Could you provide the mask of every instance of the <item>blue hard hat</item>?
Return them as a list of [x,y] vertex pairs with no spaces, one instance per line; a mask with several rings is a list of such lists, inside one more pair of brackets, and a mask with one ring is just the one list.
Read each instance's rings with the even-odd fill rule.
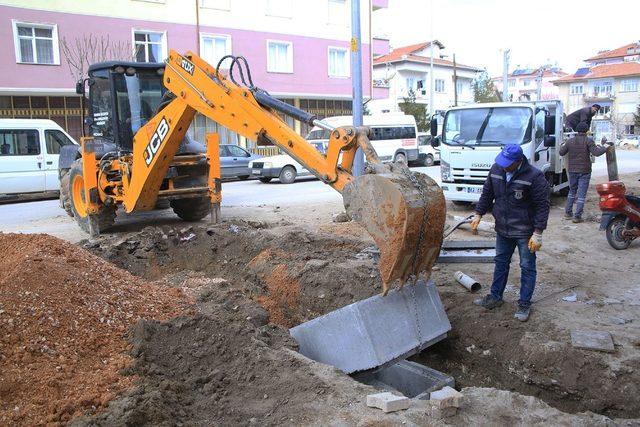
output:
[[498,155],[495,160],[498,165],[504,168],[508,167],[514,163],[521,160],[524,156],[521,146],[517,144],[509,144],[504,146],[502,150]]

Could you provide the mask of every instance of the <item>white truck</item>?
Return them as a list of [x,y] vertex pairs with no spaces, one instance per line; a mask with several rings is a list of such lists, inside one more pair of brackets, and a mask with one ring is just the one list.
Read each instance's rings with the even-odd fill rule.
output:
[[563,106],[560,100],[516,103],[507,102],[478,104],[448,109],[444,114],[440,135],[437,117],[431,120],[432,145],[440,147],[441,174],[442,188],[447,199],[460,203],[478,201],[485,181],[496,156],[506,144],[520,144],[525,155],[531,164],[543,171],[554,193],[565,193],[568,189],[568,181],[562,157],[558,155],[557,150],[563,140]]

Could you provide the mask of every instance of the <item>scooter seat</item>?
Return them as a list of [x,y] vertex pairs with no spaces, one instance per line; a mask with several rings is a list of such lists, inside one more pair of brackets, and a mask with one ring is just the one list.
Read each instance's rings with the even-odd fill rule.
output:
[[635,206],[640,208],[640,196],[627,195],[625,196],[628,202]]

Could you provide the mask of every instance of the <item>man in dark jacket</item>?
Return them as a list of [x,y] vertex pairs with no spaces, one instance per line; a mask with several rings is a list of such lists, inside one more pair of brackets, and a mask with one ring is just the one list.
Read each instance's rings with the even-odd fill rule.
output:
[[542,245],[542,231],[546,229],[549,212],[549,188],[547,180],[542,172],[529,164],[520,146],[515,143],[505,146],[496,159],[485,182],[480,199],[476,207],[474,218],[471,225],[473,230],[477,230],[481,218],[492,206],[492,213],[495,219],[495,229],[497,234],[495,264],[491,293],[473,302],[489,310],[503,305],[503,293],[507,283],[511,259],[516,247],[519,253],[521,272],[520,296],[515,318],[523,322],[528,320],[537,274],[535,253]]
[[599,104],[595,104],[590,107],[585,107],[581,109],[575,111],[567,116],[565,122],[566,126],[577,132],[577,125],[583,122],[587,124],[588,128],[590,128],[592,119],[597,113],[601,107]]
[[[594,140],[588,137],[585,133],[589,130],[589,126],[584,122],[580,122],[576,127],[577,135],[569,139],[560,146],[559,153],[562,156],[567,155],[566,159],[568,163],[566,167],[568,174],[570,188],[565,207],[565,219],[573,219],[573,223],[578,223],[583,222],[582,215],[592,170],[591,159],[590,155],[599,156],[607,152],[608,146],[596,146]],[[576,207],[575,212],[573,212],[573,207],[575,201]]]

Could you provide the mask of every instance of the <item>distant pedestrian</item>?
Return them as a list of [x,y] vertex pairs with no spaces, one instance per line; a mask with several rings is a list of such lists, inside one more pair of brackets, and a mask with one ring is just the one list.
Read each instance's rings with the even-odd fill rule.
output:
[[[569,139],[560,146],[559,153],[561,156],[568,155],[566,159],[568,163],[566,167],[568,173],[569,183],[569,192],[566,203],[565,210],[565,219],[573,219],[573,223],[578,223],[583,222],[582,215],[591,176],[592,168],[590,155],[599,156],[607,152],[608,146],[597,146],[592,138],[588,137],[586,133],[589,127],[584,121],[577,125],[577,135]],[[575,213],[572,209],[575,201]]]
[[520,259],[521,276],[520,281],[520,296],[515,318],[523,322],[529,318],[531,302],[537,276],[535,252],[542,247],[542,234],[547,225],[549,213],[549,185],[543,173],[528,162],[519,144],[510,144],[503,147],[502,152],[497,156],[486,180],[471,224],[472,230],[477,230],[481,218],[491,208],[495,219],[496,241],[496,253],[493,280],[490,293],[473,303],[490,310],[503,304],[503,294],[507,283],[512,256],[517,246]]
[[575,111],[567,116],[565,122],[566,126],[569,127],[573,131],[577,131],[577,125],[582,122],[586,123],[589,129],[591,125],[592,118],[597,114],[601,107],[599,104],[595,104],[590,107],[586,107]]

